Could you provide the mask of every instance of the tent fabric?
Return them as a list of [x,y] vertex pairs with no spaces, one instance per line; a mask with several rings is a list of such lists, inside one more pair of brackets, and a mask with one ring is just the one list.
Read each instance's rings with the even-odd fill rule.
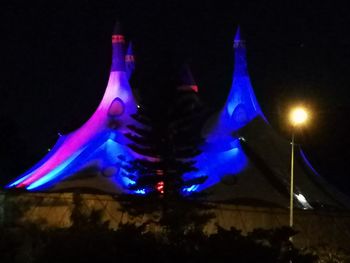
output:
[[[257,206],[286,208],[289,204],[290,174],[289,169],[290,147],[289,142],[281,137],[268,123],[258,103],[249,77],[246,58],[246,47],[238,29],[234,41],[235,58],[232,85],[226,102],[219,112],[209,118],[202,132],[205,141],[200,150],[200,154],[191,160],[195,163],[197,170],[184,175],[184,180],[190,180],[207,174],[208,178],[202,185],[194,185],[185,189],[189,192],[202,191],[209,193],[206,201]],[[120,31],[120,27],[116,25],[112,39],[112,63],[108,83],[103,97],[95,112],[82,127],[67,135],[60,137],[54,149],[41,161],[31,169],[9,184],[8,188],[25,189],[29,191],[56,192],[73,192],[77,190],[94,193],[102,193],[116,195],[123,193],[133,193],[128,186],[135,183],[125,168],[125,162],[140,159],[156,162],[157,159],[141,155],[128,146],[131,142],[130,138],[135,135],[130,128],[131,126],[139,128],[143,126],[132,117],[139,107],[129,84],[129,72],[124,63],[134,62],[130,57],[126,60],[124,44],[125,40]],[[300,151],[297,151],[295,167],[295,207],[305,209],[350,209],[349,198],[330,186],[320,175],[316,174]],[[185,84],[195,87],[195,82],[187,67]],[[127,55],[132,56],[131,45]],[[190,94],[197,97],[196,91]]]

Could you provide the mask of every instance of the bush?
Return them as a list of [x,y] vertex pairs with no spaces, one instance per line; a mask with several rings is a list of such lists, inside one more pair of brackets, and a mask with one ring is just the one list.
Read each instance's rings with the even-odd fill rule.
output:
[[109,261],[120,262],[133,262],[148,259],[154,262],[225,262],[229,261],[240,262],[291,262],[315,262],[317,258],[310,252],[304,252],[295,248],[288,238],[296,233],[288,227],[268,230],[257,229],[244,236],[239,230],[233,228],[229,230],[218,228],[217,233],[207,236],[201,232],[195,231],[187,233],[172,239],[162,234],[147,233],[142,227],[126,224],[121,226],[117,231],[106,228],[89,228],[85,227],[78,229],[74,227],[66,229],[50,229],[42,230],[32,227],[23,227],[14,229],[4,228],[0,230],[0,252],[2,256],[1,262],[80,262],[105,262]]

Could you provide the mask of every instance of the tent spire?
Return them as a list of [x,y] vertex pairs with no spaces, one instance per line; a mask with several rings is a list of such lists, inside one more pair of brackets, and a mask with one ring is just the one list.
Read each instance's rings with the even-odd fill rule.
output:
[[234,47],[235,49],[240,48],[241,48],[245,49],[245,39],[244,41],[241,37],[240,28],[240,26],[238,26],[237,29],[234,39]]
[[133,52],[132,43],[130,40],[128,47],[125,58],[125,60],[126,72],[129,80],[135,68],[135,60]]
[[177,86],[177,90],[182,91],[187,91],[198,92],[198,86],[197,86],[193,77],[190,69],[187,63],[183,65],[180,71],[179,81],[179,85]]
[[117,20],[116,21],[114,25],[113,32],[112,31],[113,35],[122,35],[122,31],[120,22]]
[[243,75],[248,76],[247,64],[246,53],[246,49],[245,40],[241,38],[241,33],[240,26],[238,26],[236,32],[233,44],[235,58],[234,69],[234,76],[238,75]]
[[116,21],[113,31],[112,36],[112,61],[111,72],[116,71],[125,71],[124,49],[125,41],[124,35],[121,32],[121,27],[119,21]]
[[239,25],[234,38],[233,44],[234,52],[234,68],[233,79],[231,88],[226,104],[226,114],[227,112],[233,129],[236,130],[242,127],[250,121],[259,115],[265,120],[266,119],[262,112],[255,95],[250,79],[247,66],[246,49],[245,40],[241,36],[241,31]]

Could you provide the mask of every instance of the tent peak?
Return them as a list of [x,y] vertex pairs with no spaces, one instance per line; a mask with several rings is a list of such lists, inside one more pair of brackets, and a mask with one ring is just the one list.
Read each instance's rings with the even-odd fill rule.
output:
[[242,40],[240,26],[238,25],[234,39],[234,48],[245,48],[245,41],[243,38]]
[[116,20],[115,24],[114,25],[113,31],[113,35],[122,35],[122,30],[121,25],[119,21],[120,20]]
[[179,84],[177,88],[178,90],[187,91],[191,91],[198,92],[198,86],[197,86],[190,69],[189,65],[186,63],[184,63],[181,68],[179,74],[178,84]]

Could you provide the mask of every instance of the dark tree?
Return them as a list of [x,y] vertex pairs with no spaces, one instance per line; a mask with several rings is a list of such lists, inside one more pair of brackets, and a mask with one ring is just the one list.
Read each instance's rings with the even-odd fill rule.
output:
[[151,110],[151,107],[141,106],[133,118],[142,124],[143,128],[132,126],[128,127],[135,133],[126,135],[132,142],[129,146],[132,150],[148,158],[140,159],[129,162],[124,169],[129,172],[130,179],[135,180],[136,184],[130,185],[129,189],[145,195],[128,196],[122,199],[123,208],[130,213],[135,215],[142,214],[151,214],[158,213],[159,217],[158,223],[166,232],[174,234],[183,234],[189,231],[200,229],[211,217],[207,205],[198,201],[198,194],[190,192],[190,187],[202,184],[208,176],[202,175],[194,179],[185,180],[183,175],[197,170],[195,166],[194,157],[200,154],[200,146],[204,141],[200,134],[206,115],[204,108],[197,96],[197,88],[187,66],[181,73],[181,81],[175,84],[175,90],[171,93],[167,102],[161,109]]

